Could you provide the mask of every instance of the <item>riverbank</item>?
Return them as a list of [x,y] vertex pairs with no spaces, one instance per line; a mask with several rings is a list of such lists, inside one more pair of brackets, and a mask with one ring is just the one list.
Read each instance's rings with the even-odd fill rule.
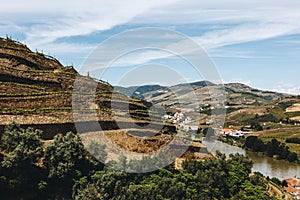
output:
[[265,142],[272,141],[270,140],[275,139],[278,141],[282,143],[286,143],[284,144],[289,147],[290,151],[297,153],[299,156],[300,154],[300,145],[299,143],[291,142],[291,138],[293,140],[297,139],[300,140],[300,131],[299,127],[284,127],[286,128],[281,128],[266,130],[260,131],[250,135],[254,135],[259,137],[258,138]]
[[221,135],[218,139],[223,142],[228,144],[242,148],[246,150],[264,154],[266,156],[273,158],[273,159],[282,160],[295,163],[300,164],[299,156],[294,152],[290,151],[289,147],[288,147],[283,143],[280,142],[275,139],[273,139],[270,141],[265,142],[257,137],[258,136],[252,136],[252,135],[245,138],[243,137],[234,137],[226,135],[226,136]]
[[287,162],[288,161],[278,160],[274,159],[262,154],[263,153],[257,153],[250,151],[248,151],[237,146],[235,146],[219,141],[216,140],[212,141],[207,140],[203,140],[203,142],[207,147],[209,152],[213,154],[215,154],[217,150],[229,157],[229,154],[234,154],[238,153],[249,157],[253,162],[253,172],[259,172],[263,174],[264,176],[268,177],[276,177],[281,180],[284,180],[295,176],[299,176],[300,172],[300,165],[295,163]]

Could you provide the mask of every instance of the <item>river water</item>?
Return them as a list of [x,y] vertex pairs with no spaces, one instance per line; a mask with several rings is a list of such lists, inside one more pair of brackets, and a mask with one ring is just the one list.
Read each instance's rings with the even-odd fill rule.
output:
[[215,154],[217,150],[229,156],[229,154],[233,154],[237,153],[248,156],[253,162],[253,169],[251,169],[255,172],[259,172],[266,176],[272,177],[276,177],[282,180],[289,178],[296,177],[294,176],[300,177],[300,165],[295,163],[290,163],[292,162],[278,160],[268,157],[264,155],[244,150],[244,149],[224,143],[220,141],[208,141],[206,140],[202,142],[207,146],[209,152]]

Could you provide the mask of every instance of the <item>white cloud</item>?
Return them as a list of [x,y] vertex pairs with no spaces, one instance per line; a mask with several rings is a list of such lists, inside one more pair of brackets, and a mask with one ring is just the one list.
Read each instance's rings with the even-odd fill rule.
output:
[[111,29],[112,27],[129,22],[132,18],[145,12],[149,9],[154,8],[158,6],[170,4],[170,0],[164,1],[155,0],[151,1],[144,0],[136,1],[132,0],[128,1],[120,1],[116,0],[110,1],[98,1],[94,0],[90,1],[57,1],[59,0],[43,2],[34,0],[23,2],[13,0],[8,3],[7,2],[2,4],[0,10],[2,20],[5,19],[13,22],[16,24],[27,24],[30,31],[26,32],[26,40],[31,43],[37,45],[48,43],[53,41],[59,38],[80,35],[86,35],[98,31]]
[[[174,24],[185,25],[193,24],[204,25],[211,24],[211,30],[207,29],[204,33],[198,33],[200,34],[193,33],[195,40],[208,49],[220,47],[228,45],[247,42],[267,39],[291,34],[300,33],[300,13],[299,11],[300,5],[299,1],[294,0],[290,0],[286,2],[269,0],[263,1],[254,0],[252,1],[248,1],[228,0],[225,2],[221,0],[214,0],[210,1],[181,1],[167,7],[161,7],[154,10],[150,10],[139,18],[134,20],[140,23]],[[214,28],[213,24],[224,24],[228,26]]]
[[138,18],[134,19],[134,22],[139,23],[172,24],[191,24],[215,22],[221,23],[223,22],[227,23],[229,22],[233,24],[242,22],[269,21],[269,22],[276,21],[283,21],[290,20],[294,17],[299,15],[298,9],[299,11],[300,2],[296,0],[281,1],[267,0],[263,1],[257,0],[246,1],[234,0],[230,0],[192,1],[187,1],[181,0],[180,2],[175,2],[171,5],[158,7],[158,8],[149,10],[143,15]]
[[241,24],[241,26],[235,26],[229,29],[209,32],[199,38],[200,42],[214,46],[231,43],[249,41],[268,38],[282,34],[287,34],[295,28],[299,30],[300,25],[298,21],[300,17],[299,8],[299,2],[290,0],[287,4],[280,1],[267,0],[263,2],[256,0],[243,2],[235,0],[227,0],[226,2],[219,0],[213,0],[208,2],[202,1],[174,1],[170,0],[162,1],[156,0],[122,1],[118,0],[108,1],[91,0],[87,1],[60,1],[56,0],[43,2],[35,0],[22,1],[12,0],[1,4],[0,12],[2,20],[10,21],[16,24],[30,26],[30,32],[27,32],[28,40],[37,44],[41,43],[50,42],[58,38],[72,36],[89,34],[95,31],[108,30],[115,26],[128,23],[145,24],[195,24],[220,22],[232,24]]
[[[68,56],[66,57],[77,56],[86,57],[91,49],[95,48],[97,44],[88,44],[83,41],[79,42],[75,41],[67,42],[63,39],[72,36],[84,36],[99,31],[109,30],[115,26],[125,24],[129,22],[135,17],[142,14],[148,10],[160,6],[167,5],[177,1],[168,0],[164,1],[156,0],[149,1],[145,0],[141,0],[137,1],[133,0],[125,1],[118,0],[104,1],[105,0],[73,1],[69,0],[63,1],[54,0],[41,2],[43,1],[32,0],[24,1],[11,0],[11,1],[2,3],[0,9],[0,19],[3,23],[0,27],[0,34],[16,35],[22,34],[25,39],[23,40],[32,50],[37,49],[61,57]],[[56,39],[62,39],[59,41]]]
[[140,64],[146,63],[151,61],[157,59],[168,57],[170,56],[170,54],[166,52],[153,50],[148,50],[150,51],[145,51],[133,53],[131,54],[125,55],[117,60],[111,65],[114,66],[128,66]]
[[[0,9],[0,20],[8,23],[0,29],[1,34],[6,30],[25,33],[25,42],[34,49],[42,49],[53,54],[80,53],[87,54],[95,46],[82,44],[68,43],[59,44],[56,39],[61,39],[66,37],[87,35],[99,31],[109,30],[116,26],[126,24],[132,24],[140,26],[155,25],[162,25],[165,27],[176,27],[176,25],[186,26],[193,24],[200,27],[203,25],[211,24],[204,32],[193,33],[193,39],[210,51],[216,52],[217,56],[225,57],[230,56],[244,58],[251,56],[251,52],[232,52],[232,54],[218,51],[223,46],[266,39],[298,33],[300,33],[300,2],[296,0],[281,1],[267,0],[263,1],[257,0],[248,1],[232,0],[223,1],[223,0],[202,1],[154,0],[150,1],[144,0],[134,1],[136,0],[123,1],[119,0],[105,1],[94,0],[84,1],[70,1],[72,0],[60,1],[56,0],[50,1],[44,1],[32,0],[24,1],[10,0],[12,1],[2,3]],[[153,53],[151,54],[140,54],[132,58],[135,64],[141,64],[151,60],[170,56]],[[226,26],[214,26],[214,24],[223,24]],[[128,59],[123,64],[132,62]]]
[[[266,2],[256,1],[243,2],[232,0],[226,2],[226,4],[222,1],[218,0],[214,0],[210,2],[192,1],[182,1],[166,6],[162,6],[155,9],[150,9],[143,14],[133,19],[131,23],[143,24],[145,23],[164,24],[168,25],[173,24],[186,25],[194,23],[199,25],[207,23],[219,23],[228,24],[228,26],[220,27],[211,30],[207,29],[205,33],[201,33],[197,36],[192,37],[194,40],[210,52],[212,56],[221,57],[253,58],[253,52],[235,51],[221,50],[220,47],[242,43],[268,39],[293,34],[300,33],[300,25],[298,22],[300,19],[300,14],[298,11],[300,4],[296,1],[289,1],[289,3],[276,2],[268,0]],[[135,62],[141,61],[143,63],[158,57],[150,55],[143,57],[147,59],[141,59],[140,55],[136,56]],[[158,58],[163,58],[160,55]],[[176,44],[180,47],[182,45]]]
[[39,49],[52,54],[60,55],[68,53],[73,54],[74,52],[87,54],[89,49],[96,46],[96,44],[92,45],[78,44],[72,42],[66,43],[56,42],[57,39],[73,36],[81,36],[90,34],[97,31],[109,30],[115,26],[127,23],[137,16],[145,12],[150,9],[176,2],[169,0],[164,1],[156,0],[151,1],[143,0],[137,1],[133,0],[125,1],[118,0],[106,1],[93,0],[85,1],[70,1],[72,0],[60,1],[56,0],[50,1],[40,1],[34,0],[22,1],[12,0],[1,4],[0,11],[0,20],[7,23],[0,29],[0,33],[4,35],[6,34],[11,35],[16,32],[21,33],[25,36],[24,42],[29,45],[32,49]]
[[208,52],[209,56],[210,56],[214,58],[237,58],[244,59],[257,58],[257,56],[251,55],[254,53],[240,48],[236,49],[226,48],[227,49],[221,48],[216,48],[214,49],[209,49]]
[[286,24],[282,23],[274,24],[273,23],[267,24],[247,24],[234,27],[224,30],[220,30],[209,32],[199,37],[195,37],[196,41],[197,41],[205,47],[209,49],[220,47],[228,45],[248,42],[253,41],[268,39],[289,34],[293,34],[298,27],[293,24]]
[[291,94],[296,95],[300,95],[300,86],[298,86],[294,84],[290,83],[285,83],[281,82],[279,83],[278,83],[276,87],[271,89],[271,91],[273,91],[283,93]]

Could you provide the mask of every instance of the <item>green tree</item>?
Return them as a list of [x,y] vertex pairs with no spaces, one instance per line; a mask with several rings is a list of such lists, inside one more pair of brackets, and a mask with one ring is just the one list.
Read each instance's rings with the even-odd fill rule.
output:
[[89,183],[87,177],[83,177],[78,180],[76,180],[73,186],[73,189],[72,198],[76,200],[99,200],[103,199],[100,194],[98,194],[94,184]]
[[52,199],[60,199],[64,198],[69,199],[72,194],[72,187],[74,183],[74,180],[80,178],[83,174],[87,174],[90,169],[88,164],[87,155],[81,140],[79,136],[69,131],[66,135],[59,134],[54,137],[54,141],[47,146],[45,154],[44,162],[46,169],[47,167],[49,182],[49,193],[53,193]]
[[80,170],[84,163],[85,162],[86,152],[79,136],[69,131],[66,135],[60,134],[56,135],[53,142],[46,148],[45,159],[45,165],[49,171],[49,178],[55,178],[62,179],[71,176],[71,177],[75,175],[77,170]]
[[267,143],[266,148],[266,154],[271,157],[276,154],[278,153],[279,146],[280,144],[276,139],[272,139],[271,141]]
[[256,131],[262,131],[263,129],[263,128],[259,123],[257,120],[253,120],[253,122],[252,120],[250,124],[252,129]]
[[251,173],[251,171],[253,164],[249,159],[242,155],[238,154],[233,155],[231,154],[228,160],[228,168],[229,172],[227,180],[227,182],[229,189],[230,194],[233,195],[237,194],[240,190],[241,189],[241,185],[247,180],[249,179],[249,173]]
[[107,168],[103,171],[99,171],[95,173],[92,177],[92,180],[94,184],[97,189],[97,193],[101,194],[101,196],[105,199],[125,199],[126,192],[128,189],[129,182],[131,181],[130,176],[124,172],[120,171],[118,171],[108,168]]
[[102,197],[101,196],[101,195],[97,193],[96,189],[93,184],[89,184],[85,187],[80,189],[77,194],[72,198],[75,200],[101,200],[104,198]]
[[13,195],[23,195],[22,198],[23,198],[30,194],[28,191],[31,191],[32,194],[38,194],[38,184],[43,177],[43,171],[39,166],[39,162],[43,155],[43,143],[41,139],[41,131],[30,128],[25,129],[21,128],[18,124],[14,123],[6,127],[2,137],[1,144],[1,150],[4,154],[3,159],[1,163],[2,168],[1,173],[3,178],[5,176],[4,183],[2,182],[8,190],[7,192]]
[[1,143],[1,150],[5,152],[4,156],[4,160],[2,162],[3,167],[11,168],[20,166],[30,164],[30,165],[35,163],[43,156],[43,152],[41,136],[42,132],[39,130],[35,130],[31,128],[25,129],[27,130],[23,129],[18,125],[14,123],[8,126],[7,126],[4,132]]
[[244,145],[245,147],[252,150],[256,152],[264,152],[266,148],[266,145],[262,142],[264,141],[260,140],[257,136],[250,136],[248,137],[247,137]]
[[271,197],[266,189],[260,186],[256,186],[251,184],[249,181],[244,181],[246,182],[241,185],[241,189],[238,194],[233,197],[234,200],[241,200],[239,199],[248,200],[258,200],[256,199],[263,200],[269,200],[276,199],[275,197]]
[[294,162],[298,160],[298,156],[297,153],[293,152],[290,152],[288,155],[287,160],[291,162]]

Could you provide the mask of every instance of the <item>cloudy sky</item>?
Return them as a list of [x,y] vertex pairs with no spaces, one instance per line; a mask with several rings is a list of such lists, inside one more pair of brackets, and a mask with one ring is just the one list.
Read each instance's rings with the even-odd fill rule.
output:
[[[300,70],[299,66],[300,60],[300,2],[296,0],[281,1],[277,0],[253,0],[249,1],[231,0],[213,0],[209,1],[187,0],[183,1],[173,0],[129,0],[125,1],[117,0],[104,1],[98,0],[76,1],[60,1],[56,0],[46,1],[29,0],[25,1],[10,0],[1,3],[0,12],[0,36],[4,37],[7,35],[26,43],[33,50],[38,50],[56,57],[65,65],[74,65],[76,69],[80,70],[87,57],[99,44],[112,36],[134,28],[151,27],[161,27],[176,31],[188,36],[203,48],[216,66],[224,82],[241,82],[257,88],[289,93],[300,94]],[[175,68],[179,74],[184,74],[185,80],[196,81],[200,78],[195,76],[183,67],[178,67],[180,62],[173,58],[162,53],[142,51],[128,56],[113,69],[104,78],[113,84],[117,84],[120,77],[127,70],[137,66],[157,61]],[[173,82],[180,82],[179,78]]]

